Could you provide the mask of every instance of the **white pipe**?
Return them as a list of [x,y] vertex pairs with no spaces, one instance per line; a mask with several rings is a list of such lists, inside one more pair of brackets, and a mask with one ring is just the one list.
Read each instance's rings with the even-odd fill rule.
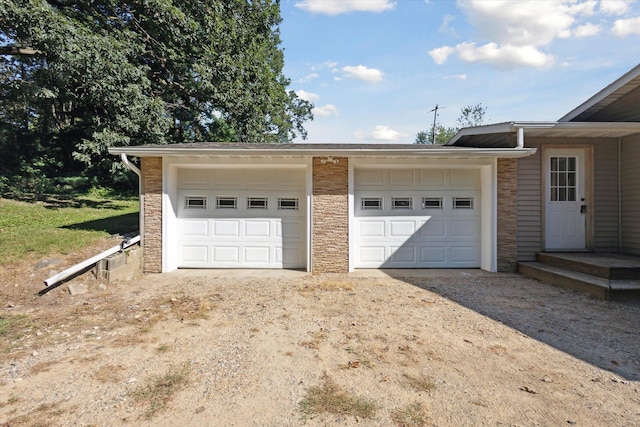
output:
[[517,149],[521,149],[524,148],[524,129],[523,127],[519,127],[517,130]]
[[93,257],[88,259],[57,274],[45,280],[44,283],[48,287],[65,279],[95,264],[101,260],[140,241],[140,234],[132,239],[123,241],[120,245],[115,246]]
[[122,161],[126,166],[140,177],[141,176],[141,172],[139,168],[138,168],[130,162],[126,154],[122,152],[120,156]]
[[[139,186],[139,235],[144,237],[144,205],[142,197],[143,187],[143,181],[140,169],[130,162],[126,153],[121,153],[120,156],[123,163],[138,176]],[[140,244],[143,245],[144,242]]]

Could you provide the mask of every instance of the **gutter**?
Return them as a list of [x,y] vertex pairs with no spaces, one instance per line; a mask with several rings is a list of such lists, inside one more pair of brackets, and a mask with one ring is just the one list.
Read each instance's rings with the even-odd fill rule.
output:
[[219,148],[195,147],[191,148],[138,146],[140,147],[121,147],[109,149],[110,154],[121,155],[132,155],[140,157],[191,157],[195,156],[210,157],[255,157],[266,156],[298,158],[307,157],[325,157],[330,156],[334,157],[345,156],[356,158],[482,158],[507,157],[522,157],[534,154],[536,149],[488,148],[450,147],[423,149],[414,148],[410,149],[366,149],[340,148],[339,146],[334,149],[329,148],[315,149],[281,149],[259,148],[246,149],[238,148]]

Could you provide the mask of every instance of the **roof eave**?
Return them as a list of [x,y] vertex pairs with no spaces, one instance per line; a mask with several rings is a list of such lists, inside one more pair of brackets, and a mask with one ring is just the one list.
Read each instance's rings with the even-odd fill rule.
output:
[[528,156],[535,153],[536,149],[490,148],[433,148],[421,150],[417,149],[406,150],[400,149],[387,149],[383,150],[367,149],[344,149],[300,150],[295,152],[276,149],[253,149],[249,150],[237,149],[207,148],[173,148],[169,145],[165,147],[146,147],[142,146],[130,147],[113,147],[108,149],[109,153],[113,155],[125,154],[130,156],[143,157],[240,157],[244,158],[257,157],[268,157],[291,158],[332,156],[337,157],[380,158],[487,158],[507,157],[512,158]]
[[618,90],[640,75],[640,64],[639,64],[619,78],[604,88],[581,104],[559,119],[558,122],[566,122],[570,121],[610,95]]

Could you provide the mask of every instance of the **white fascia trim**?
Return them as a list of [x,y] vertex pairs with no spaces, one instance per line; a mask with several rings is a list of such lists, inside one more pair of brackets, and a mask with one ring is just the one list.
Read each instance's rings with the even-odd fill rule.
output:
[[355,193],[354,171],[355,169],[353,161],[349,161],[348,170],[348,246],[349,250],[348,257],[348,272],[354,272],[355,256],[356,251],[355,244],[354,230],[355,214],[354,206],[355,202]]
[[307,272],[312,272],[312,260],[313,230],[312,226],[313,196],[313,170],[312,159],[308,158],[306,164],[306,187],[307,209],[306,217],[307,225],[306,223],[307,237]]
[[[201,160],[205,163],[215,159],[220,159],[224,162],[233,164],[242,163],[244,159],[264,159],[268,161],[272,159],[299,159],[309,157],[325,157],[329,156],[338,157],[387,159],[392,158],[404,159],[457,158],[490,158],[494,157],[511,158],[522,157],[535,153],[535,151],[528,153],[522,149],[518,150],[511,148],[494,148],[450,147],[446,146],[426,149],[413,148],[383,149],[378,150],[369,148],[357,149],[350,148],[346,149],[312,150],[264,149],[231,149],[195,148],[191,149],[163,147],[150,149],[143,146],[110,148],[109,153],[119,155],[123,153],[133,156],[142,157],[189,158],[190,163]],[[471,130],[478,128],[467,128]]]

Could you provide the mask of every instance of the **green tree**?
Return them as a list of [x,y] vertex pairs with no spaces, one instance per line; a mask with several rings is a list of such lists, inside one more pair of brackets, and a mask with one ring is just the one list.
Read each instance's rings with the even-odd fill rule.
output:
[[451,127],[445,127],[437,124],[435,135],[435,144],[445,144],[457,133],[458,129]]
[[431,143],[429,134],[425,131],[419,131],[416,136],[415,144],[429,144]]
[[202,141],[288,142],[299,136],[307,138],[303,123],[312,118],[311,105],[287,89],[290,82],[282,73],[283,61],[278,26],[281,20],[278,0],[130,0],[4,0],[0,6],[0,150],[8,154],[10,162],[2,161],[0,176],[56,176],[83,173],[109,181],[113,167],[119,164],[105,153],[109,146]]
[[475,105],[470,105],[462,108],[459,116],[456,121],[458,128],[464,128],[469,127],[480,126],[484,124],[484,120],[487,108],[480,103]]

